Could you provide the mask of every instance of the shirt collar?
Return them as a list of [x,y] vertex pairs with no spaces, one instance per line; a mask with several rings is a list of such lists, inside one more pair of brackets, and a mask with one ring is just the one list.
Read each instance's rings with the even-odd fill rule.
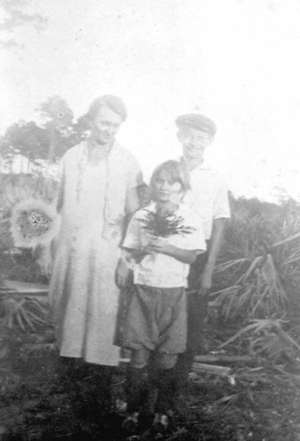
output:
[[[150,211],[155,212],[156,208],[156,202],[152,201],[151,201],[149,205],[143,208]],[[181,212],[183,208],[182,204],[180,203],[177,208],[174,212],[173,215],[174,215]]]
[[[202,163],[201,163],[192,169],[188,171],[191,172],[199,170],[210,170],[211,168],[208,162],[204,160],[203,159]],[[185,163],[184,157],[182,156],[179,158],[180,162],[183,161]]]

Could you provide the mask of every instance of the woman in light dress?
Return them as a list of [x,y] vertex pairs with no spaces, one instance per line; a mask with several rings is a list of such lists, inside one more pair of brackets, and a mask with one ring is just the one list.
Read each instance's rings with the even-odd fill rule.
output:
[[100,395],[109,395],[110,380],[113,366],[117,366],[119,361],[119,348],[114,344],[118,307],[119,290],[116,284],[115,273],[119,258],[119,247],[123,234],[125,217],[137,209],[139,205],[137,188],[142,184],[142,174],[138,163],[131,153],[119,145],[114,138],[127,116],[126,109],[122,101],[117,97],[107,95],[94,100],[88,113],[90,124],[90,134],[89,138],[66,152],[61,161],[60,172],[61,181],[59,199],[59,208],[61,215],[61,230],[57,242],[57,246],[50,285],[50,298],[53,306],[56,337],[60,356],[67,360],[81,359],[94,366],[105,380],[101,382]]

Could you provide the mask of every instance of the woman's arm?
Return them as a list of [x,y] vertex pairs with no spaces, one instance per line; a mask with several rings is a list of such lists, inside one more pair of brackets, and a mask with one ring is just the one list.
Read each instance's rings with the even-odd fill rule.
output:
[[128,189],[127,193],[126,202],[126,212],[128,213],[132,213],[136,211],[139,208],[140,204],[137,186],[132,188]]
[[61,211],[63,205],[64,185],[64,180],[62,180],[59,184],[58,188],[57,201],[56,205],[56,209],[58,213]]
[[58,213],[61,211],[64,201],[64,197],[65,177],[65,173],[64,162],[62,159],[59,165],[58,178],[59,180],[57,193],[56,204],[56,209]]

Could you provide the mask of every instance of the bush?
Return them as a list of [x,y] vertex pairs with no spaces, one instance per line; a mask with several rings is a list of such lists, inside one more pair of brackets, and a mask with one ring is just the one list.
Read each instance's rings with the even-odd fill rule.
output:
[[300,336],[299,307],[300,265],[300,207],[295,201],[291,200],[279,205],[264,203],[257,200],[232,199],[232,218],[225,235],[225,240],[216,271],[216,281],[215,290],[211,294],[210,306],[219,318],[231,326],[236,322],[235,333],[227,342],[242,341],[245,347],[257,353],[266,352],[268,347],[277,348],[276,357],[288,346],[293,354],[300,349],[297,342]]

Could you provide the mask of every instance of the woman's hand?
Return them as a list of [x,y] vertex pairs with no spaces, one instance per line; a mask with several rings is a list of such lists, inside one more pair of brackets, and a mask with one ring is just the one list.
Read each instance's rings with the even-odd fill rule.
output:
[[126,261],[122,258],[120,258],[117,266],[116,271],[115,278],[116,284],[120,289],[123,288],[129,283],[132,276],[132,271],[127,265]]

